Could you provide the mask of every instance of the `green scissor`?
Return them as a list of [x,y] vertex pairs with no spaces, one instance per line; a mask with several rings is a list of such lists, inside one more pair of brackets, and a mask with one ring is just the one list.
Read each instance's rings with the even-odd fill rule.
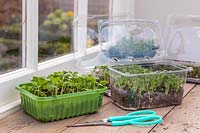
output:
[[151,110],[139,110],[141,111],[137,111],[129,113],[123,116],[114,116],[104,119],[98,121],[88,122],[77,124],[67,126],[67,127],[71,127],[88,126],[96,126],[100,125],[109,126],[121,126],[128,125],[145,126],[154,125],[162,123],[162,117],[157,115],[156,116],[156,112]]

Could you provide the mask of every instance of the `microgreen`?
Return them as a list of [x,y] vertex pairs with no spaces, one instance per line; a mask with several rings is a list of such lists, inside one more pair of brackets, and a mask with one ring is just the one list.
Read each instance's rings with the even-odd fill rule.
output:
[[125,37],[116,42],[116,44],[110,47],[107,52],[106,55],[111,58],[115,57],[120,58],[125,58],[131,56],[136,58],[141,57],[139,58],[147,56],[151,57],[155,56],[156,52],[156,48],[157,50],[158,48],[155,44],[154,40],[140,40],[136,39],[133,37]]
[[[181,77],[180,75],[163,73],[156,73],[158,74],[150,75],[132,76],[133,77],[120,76],[116,78],[117,77],[110,77],[114,79],[113,80],[112,84],[116,87],[120,89],[126,90],[128,89],[134,92],[138,92],[140,96],[141,95],[144,93],[162,92],[166,94],[167,94],[171,91],[173,91],[178,92],[179,88],[180,90],[184,81]],[[147,68],[137,65],[129,65],[125,66],[114,66],[115,69],[124,73],[137,74],[149,73],[153,72],[152,68]]]
[[188,72],[188,77],[191,78],[200,78],[200,67],[198,66],[194,66],[188,65],[188,67],[192,67],[194,69],[192,71]]
[[97,82],[98,82],[103,85],[109,87],[110,79],[110,75],[109,70],[107,66],[102,66],[104,65],[100,66],[95,66],[95,68],[91,71],[93,72],[91,72],[94,77],[96,77]]
[[33,94],[37,96],[43,97],[60,95],[64,94],[80,92],[84,91],[97,89],[102,87],[102,85],[97,82],[95,78],[90,74],[83,75],[79,75],[77,72],[65,71],[61,71],[59,72],[55,72],[51,74],[46,77],[33,77],[31,81],[28,83],[22,84],[19,86],[23,89],[28,91]]

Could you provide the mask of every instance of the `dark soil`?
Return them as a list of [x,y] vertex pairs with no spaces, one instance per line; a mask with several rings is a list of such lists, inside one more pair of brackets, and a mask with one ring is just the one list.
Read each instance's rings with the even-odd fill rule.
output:
[[114,103],[116,103],[124,108],[128,109],[129,108],[139,109],[146,108],[165,107],[163,106],[177,105],[181,104],[182,100],[183,93],[184,91],[182,87],[178,92],[173,91],[169,91],[168,95],[163,92],[145,93],[140,96],[137,92],[134,93],[129,90],[124,90],[113,87],[111,87],[111,97]]

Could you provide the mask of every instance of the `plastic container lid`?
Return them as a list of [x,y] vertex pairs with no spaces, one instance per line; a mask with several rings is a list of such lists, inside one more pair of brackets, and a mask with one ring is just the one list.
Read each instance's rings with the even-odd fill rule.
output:
[[101,55],[105,58],[110,62],[120,62],[137,60],[141,61],[141,60],[162,58],[163,56],[163,49],[161,45],[161,40],[159,23],[154,21],[142,20],[124,20],[120,21],[106,21],[99,26],[99,40],[101,47]]
[[167,28],[166,29],[166,34],[165,38],[167,54],[167,58],[174,60],[184,61],[189,62],[200,65],[200,16],[190,15],[170,15],[168,18]]
[[112,65],[124,62],[141,61],[145,61],[150,59],[153,60],[157,60],[164,57],[164,50],[162,44],[161,46],[161,41],[160,26],[158,22],[158,21],[141,20],[135,19],[119,19],[119,17],[116,21],[116,19],[108,20],[106,21],[105,19],[99,23],[98,28],[98,34],[99,42],[101,46],[101,49],[97,56],[89,59],[83,60],[82,59],[80,64],[79,62],[79,67],[83,67],[84,68],[88,67],[90,68],[94,66],[103,65]]

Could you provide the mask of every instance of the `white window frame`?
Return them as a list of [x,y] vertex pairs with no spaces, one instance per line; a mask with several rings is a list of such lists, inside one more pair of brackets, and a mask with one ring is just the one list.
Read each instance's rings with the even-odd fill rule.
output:
[[[75,68],[77,59],[83,56],[87,55],[92,54],[100,50],[100,46],[96,46],[88,49],[86,49],[87,31],[87,19],[79,19],[77,23],[78,27],[75,27],[75,38],[79,38],[74,40],[75,45],[74,47],[76,52],[69,54],[53,59],[40,63],[38,63],[38,5],[38,0],[22,0],[23,5],[22,6],[22,25],[23,23],[22,29],[23,33],[22,34],[22,48],[23,48],[22,52],[23,66],[27,66],[20,69],[0,75],[0,118],[8,114],[7,111],[14,108],[19,106],[20,102],[19,93],[16,91],[15,86],[20,83],[26,82],[31,79],[33,75],[39,76],[43,75],[47,75],[55,71],[64,70],[72,70],[77,71],[76,66]],[[74,8],[75,16],[83,17],[87,16],[88,0],[74,0]],[[110,0],[110,6],[110,10],[117,9],[120,4],[116,4],[117,2],[123,2],[120,0]],[[129,9],[126,13],[129,14]],[[120,13],[124,13],[122,10]],[[12,112],[16,110],[10,111]],[[133,0],[126,0],[131,1]],[[114,14],[114,12],[111,13]],[[80,33],[82,34],[77,34]]]

